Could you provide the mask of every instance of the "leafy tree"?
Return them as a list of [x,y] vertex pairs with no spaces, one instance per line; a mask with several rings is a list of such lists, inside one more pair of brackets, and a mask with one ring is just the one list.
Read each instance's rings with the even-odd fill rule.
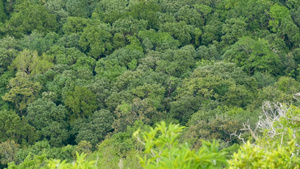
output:
[[107,134],[112,131],[112,124],[114,120],[114,116],[113,115],[110,111],[103,109],[100,110],[95,112],[89,117],[87,122],[82,124],[82,125],[79,130],[78,134],[76,137],[76,142],[78,143],[83,140],[85,140],[89,142],[93,145],[95,145],[97,144],[104,139]]
[[232,49],[230,49],[224,53],[223,57],[224,59],[232,62],[237,63],[237,65],[242,67],[248,74],[252,74],[256,71],[266,71],[271,73],[275,75],[279,73],[280,67],[279,57],[275,52],[271,50],[266,40],[262,39],[255,40],[249,37],[243,37],[230,48]]
[[56,19],[58,24],[59,24],[60,27],[64,24],[69,16],[69,14],[66,9],[66,1],[64,0],[50,0],[45,3],[45,7],[46,7],[50,14],[52,14],[56,15]]
[[1,39],[0,48],[0,74],[1,74],[5,71],[7,71],[7,68],[11,63],[17,55],[18,51],[18,47],[17,46],[19,41],[12,37],[8,36]]
[[89,117],[98,107],[96,103],[96,95],[90,91],[85,87],[81,87],[77,86],[74,89],[74,91],[70,91],[67,95],[66,99],[64,101],[65,105],[69,108],[70,108],[72,112],[71,119],[82,118]]
[[38,52],[36,51],[31,52],[31,51],[25,49],[25,50],[19,53],[18,55],[12,63],[10,67],[12,69],[17,69],[18,72],[24,72],[29,75],[41,74],[42,73],[46,72],[46,71],[54,66],[53,63],[53,56],[51,56],[44,54],[42,56],[38,56]]
[[238,39],[246,34],[246,29],[247,25],[244,20],[243,18],[233,18],[229,20],[226,20],[226,24],[223,24],[222,28],[222,32],[223,36],[221,38],[225,44],[232,44],[239,40]]
[[155,30],[151,29],[152,30],[143,31],[139,31],[138,37],[142,39],[145,51],[155,50],[156,51],[160,51],[170,49],[177,49],[179,45],[179,43],[176,39],[175,41],[171,35],[170,37],[170,34],[163,32],[156,32]]
[[[9,84],[9,80],[15,76],[15,73],[12,71],[6,71],[5,73],[0,76],[0,95],[2,96],[9,91],[7,87]],[[1,98],[3,97],[0,97],[0,108],[1,106],[0,110],[5,110],[10,109],[11,105],[6,102]]]
[[220,38],[222,34],[222,22],[221,22],[216,19],[214,20],[212,20],[204,26],[203,27],[203,32],[201,36],[201,44],[205,45],[210,44],[214,41],[220,41]]
[[64,24],[62,28],[62,30],[64,33],[64,34],[68,35],[73,33],[80,34],[82,31],[83,33],[84,28],[86,28],[89,24],[90,22],[91,21],[85,18],[77,17],[68,17],[66,22]]
[[68,12],[69,12],[71,16],[82,17],[88,17],[90,13],[88,3],[89,3],[88,0],[68,0],[66,3],[66,8]]
[[22,50],[28,49],[32,51],[37,50],[39,55],[40,55],[50,49],[51,46],[56,42],[59,37],[59,35],[55,33],[51,32],[44,36],[42,34],[35,31],[33,31],[30,35],[24,36],[24,37],[20,42],[20,46]]
[[132,2],[133,3],[130,3],[128,15],[133,17],[139,20],[146,20],[148,23],[148,28],[156,29],[159,25],[158,20],[157,13],[161,11],[160,6],[154,1],[146,1],[148,2],[142,1],[137,1],[136,3]]
[[86,27],[83,32],[80,38],[79,43],[79,44],[84,51],[90,56],[94,57],[94,58],[98,59],[104,55],[104,54],[108,53],[112,50],[112,46],[110,41],[112,37],[111,33],[110,32],[111,27],[105,24],[101,23],[98,25],[91,25]]
[[169,23],[169,22],[162,25],[160,25],[160,31],[169,33],[172,36],[179,41],[181,45],[186,45],[190,43],[193,37],[194,30],[192,26],[191,25],[187,25],[185,22],[181,21],[182,22],[177,22]]
[[62,168],[76,169],[80,168],[91,169],[95,169],[97,168],[95,164],[97,162],[95,161],[89,161],[85,160],[86,156],[85,154],[80,154],[76,153],[76,158],[77,158],[75,162],[71,163],[67,163],[66,161],[56,160],[49,160],[47,165],[49,168],[50,169],[56,169],[57,167]]
[[101,0],[97,5],[94,12],[100,17],[100,19],[107,23],[113,24],[116,21],[124,16],[126,16],[127,8],[128,10],[129,1],[127,0]]
[[4,31],[10,35],[13,36],[17,37],[21,37],[26,34],[30,34],[32,31],[36,29],[38,31],[42,33],[47,33],[56,30],[57,26],[56,20],[54,15],[50,14],[49,13],[46,9],[45,6],[37,4],[31,3],[28,1],[24,1],[24,3],[19,4],[16,8],[12,14],[10,19],[5,23]]
[[16,109],[21,112],[22,115],[24,110],[27,106],[27,105],[34,101],[37,95],[41,89],[41,87],[40,83],[32,81],[29,76],[24,72],[18,72],[15,78],[11,79],[9,82],[9,87],[10,91],[3,96],[2,97],[3,100],[11,102],[15,105]]
[[196,27],[200,27],[204,25],[204,23],[203,18],[202,18],[200,13],[194,8],[193,8],[188,5],[186,5],[182,7],[174,14],[177,21],[183,21],[189,25],[195,25]]
[[35,133],[35,128],[29,125],[28,121],[24,117],[20,118],[15,112],[11,111],[3,110],[5,111],[0,111],[0,116],[1,122],[2,122],[0,126],[1,130],[1,134],[2,138],[1,138],[0,142],[3,142],[7,140],[11,140],[16,142],[17,143],[25,145],[27,144],[31,144],[37,140],[38,139],[36,134]]
[[162,54],[161,58],[162,59],[157,61],[157,71],[161,71],[167,74],[177,77],[184,76],[186,72],[188,72],[194,68],[195,66],[195,62],[194,58],[196,57],[196,52],[194,48],[190,45],[189,46],[185,46],[179,49],[175,50],[168,50]]
[[0,145],[0,154],[1,160],[0,160],[2,164],[9,164],[7,163],[12,162],[15,158],[17,151],[18,153],[19,145],[17,144],[13,141],[7,140],[6,142],[2,142]]
[[127,69],[124,64],[120,63],[117,59],[112,59],[102,58],[96,64],[96,66],[95,70],[99,78],[107,78],[111,80],[112,80],[124,73]]
[[112,31],[114,32],[123,34],[123,36],[130,35],[134,35],[136,32],[136,35],[139,31],[146,30],[147,24],[148,24],[147,21],[143,20],[134,19],[133,17],[126,17],[128,18],[120,19],[118,20],[113,23],[112,27]]
[[157,120],[158,119],[160,114],[155,108],[151,102],[147,100],[142,100],[138,98],[139,99],[134,99],[132,104],[129,104],[124,102],[119,105],[118,106],[114,112],[116,116],[116,118],[113,124],[113,127],[116,132],[124,131],[126,128],[126,126],[130,126],[136,123],[134,122],[140,120],[145,124],[150,124]]
[[60,146],[64,144],[68,140],[69,136],[67,129],[68,126],[66,122],[67,116],[66,118],[67,110],[62,105],[56,106],[53,102],[46,100],[39,99],[29,105],[27,109],[27,114],[26,118],[29,122],[30,124],[36,128],[36,132],[40,137],[43,141],[43,139],[47,139],[52,146]]

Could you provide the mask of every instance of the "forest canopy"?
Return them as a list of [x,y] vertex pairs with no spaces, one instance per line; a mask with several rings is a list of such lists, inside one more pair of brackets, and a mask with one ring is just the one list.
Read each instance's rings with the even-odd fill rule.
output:
[[35,168],[101,168],[105,169],[118,168],[180,168],[185,169],[206,168],[300,168],[299,150],[300,78],[300,0],[216,0],[212,1],[206,0],[2,0],[0,4],[0,168],[18,169]]

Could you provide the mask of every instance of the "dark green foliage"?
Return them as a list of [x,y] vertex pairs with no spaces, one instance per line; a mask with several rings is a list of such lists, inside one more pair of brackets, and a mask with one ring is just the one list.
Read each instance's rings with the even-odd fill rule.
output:
[[109,111],[104,109],[99,110],[101,111],[97,111],[93,113],[94,114],[90,116],[86,123],[82,123],[78,132],[78,134],[76,137],[76,142],[78,143],[83,140],[90,142],[92,145],[96,145],[97,144],[101,141],[104,140],[105,136],[112,131],[112,125],[114,118],[113,114]]
[[64,145],[64,144],[67,140],[69,138],[68,129],[67,131],[68,125],[66,121],[67,119],[67,111],[64,106],[58,105],[60,106],[56,106],[53,102],[46,100],[39,99],[34,102],[28,106],[27,110],[27,114],[26,118],[32,126],[34,126],[36,130],[36,132],[39,136],[41,140],[45,139],[49,140],[49,144],[53,146],[59,146]]
[[0,116],[1,126],[0,124],[1,137],[0,142],[3,142],[9,140],[13,141],[17,143],[25,145],[27,144],[31,144],[38,140],[37,134],[35,132],[35,128],[29,124],[27,119],[23,117],[20,118],[15,112],[11,111],[3,110],[5,111],[0,111]]

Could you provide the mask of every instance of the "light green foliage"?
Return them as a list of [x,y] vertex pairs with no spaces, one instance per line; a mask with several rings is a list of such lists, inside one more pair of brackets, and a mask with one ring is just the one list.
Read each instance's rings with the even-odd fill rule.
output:
[[87,88],[83,87],[76,86],[73,91],[68,92],[67,95],[66,99],[64,101],[65,105],[72,110],[72,114],[71,118],[73,119],[80,118],[84,118],[89,116],[97,109],[96,98],[95,94],[94,94],[90,91]]
[[[272,112],[277,116],[281,111],[266,108],[264,101],[282,102],[299,106],[300,78],[300,30],[300,0],[294,0],[52,0],[2,0],[0,7],[0,144],[8,140],[13,141],[21,146],[11,164],[0,164],[0,168],[6,167],[13,168],[101,168],[105,169],[118,168],[227,168],[226,163],[212,162],[214,154],[220,159],[234,160],[231,167],[242,168],[285,168],[293,168],[297,168],[298,137],[298,108],[291,108],[291,112],[273,124],[273,131],[260,121],[273,118],[263,118],[260,110],[263,102],[263,113]],[[155,129],[155,124],[161,121],[179,124],[186,126],[181,135],[165,136],[162,132],[171,132],[175,125],[162,125]],[[155,134],[150,140],[151,149],[144,148],[145,139],[137,140],[131,136],[140,126],[143,132]],[[240,128],[253,129],[257,122],[268,129],[257,129],[254,133]],[[80,156],[80,160],[76,163],[76,151],[87,154],[86,158]],[[170,138],[174,139],[175,146],[167,147],[166,142]],[[248,139],[251,144],[237,151]],[[142,166],[137,156],[146,157]],[[276,130],[278,135],[266,136]],[[215,139],[219,141],[219,149],[216,142],[207,143]],[[164,154],[152,154],[151,151]],[[96,164],[88,164],[92,160]],[[238,155],[232,157],[235,151]]]
[[129,63],[133,61],[134,60],[139,60],[139,59],[144,57],[144,53],[141,51],[136,49],[132,49],[128,47],[124,47],[126,48],[123,48],[116,50],[110,55],[105,58],[110,59],[114,59],[118,60],[119,64],[125,65],[125,66],[129,68]]
[[[145,156],[140,158],[140,162],[143,168],[178,168],[182,169],[203,168],[217,168],[221,163],[226,164],[226,161],[224,157],[224,153],[218,151],[218,143],[214,141],[213,143],[203,141],[203,146],[197,151],[191,150],[188,144],[179,144],[178,139],[184,127],[178,125],[170,124],[167,126],[166,122],[162,122],[154,128],[150,128],[150,132],[144,132],[142,141],[138,136],[137,139],[144,143],[145,148],[144,152]],[[138,130],[133,136],[137,136]]]
[[[73,153],[75,151],[75,147],[70,145],[68,145],[64,147],[59,148],[51,147],[47,141],[38,141],[33,145],[26,147],[24,147],[17,152],[16,157],[14,161],[16,164],[20,164],[20,166],[33,165],[35,165],[34,160],[39,159],[40,159],[43,164],[45,164],[46,159],[58,159],[65,160],[69,161],[69,162],[74,160]],[[41,164],[36,164],[39,165]]]
[[248,142],[237,152],[239,153],[234,154],[233,159],[229,161],[230,166],[229,169],[246,168],[258,168],[263,166],[266,168],[298,168],[300,163],[299,158],[296,158],[298,157],[291,155],[294,153],[295,149],[295,143],[292,139],[288,146],[282,147],[279,146],[275,149],[274,149],[267,151],[261,148],[254,145],[252,145]]
[[96,66],[95,71],[96,71],[99,78],[107,78],[112,80],[124,73],[127,69],[124,64],[120,63],[119,63],[117,59],[111,59],[101,58],[96,64]]
[[56,160],[49,160],[47,165],[49,169],[58,169],[56,168],[63,169],[94,169],[98,168],[95,165],[96,161],[89,161],[85,160],[86,156],[85,154],[80,154],[76,153],[76,161],[73,163],[67,163],[66,161]]
[[219,40],[222,34],[222,22],[221,22],[216,19],[215,19],[211,21],[204,26],[203,27],[203,32],[201,36],[201,43],[204,45],[210,44],[214,41]]
[[160,105],[165,93],[165,90],[161,85],[157,84],[149,85],[151,84],[144,84],[144,85],[136,87],[135,89],[132,89],[132,94],[135,96],[139,97],[139,98],[148,102],[153,105],[153,106],[157,108]]
[[270,26],[272,31],[277,33],[282,36],[287,36],[288,38],[287,42],[288,41],[292,42],[297,41],[300,39],[299,28],[294,22],[292,18],[291,19],[290,11],[286,7],[278,5],[279,4],[274,4],[270,9],[270,15],[272,19],[272,20],[269,21],[269,26]]
[[279,4],[274,4],[270,9],[270,15],[273,20],[270,20],[269,22],[269,26],[272,27],[272,31],[276,31],[278,26],[279,26],[281,21],[284,19],[286,19],[289,15],[289,11],[286,7],[278,5]]
[[3,100],[11,102],[14,104],[18,111],[21,111],[21,115],[23,111],[27,106],[27,105],[34,101],[37,95],[41,89],[41,85],[37,82],[31,81],[29,75],[28,75],[24,72],[18,72],[15,78],[11,79],[9,82],[9,92],[5,94],[2,98]]
[[[210,112],[199,111],[192,115],[189,122],[189,126],[184,134],[184,139],[190,143],[191,143],[192,147],[196,149],[200,148],[202,144],[201,140],[211,140],[215,139],[217,140],[221,140],[221,142],[228,145],[232,144],[238,140],[234,139],[231,134],[236,132],[237,131],[242,127],[237,120],[232,117],[228,117],[228,115],[224,115],[218,112],[220,114],[218,114],[213,111],[217,111],[219,110],[208,111]],[[243,110],[239,113],[245,113]]]
[[[300,164],[300,158],[296,155],[299,151],[297,145],[299,141],[298,138],[299,132],[298,130],[299,126],[295,123],[295,119],[299,118],[299,108],[294,106],[290,106],[289,108],[284,105],[279,105],[281,106],[277,108],[275,104],[274,107],[268,105],[265,109],[265,116],[261,118],[260,122],[265,125],[261,128],[263,133],[263,137],[256,137],[256,141],[253,145],[249,141],[243,145],[239,151],[233,155],[233,159],[229,160],[230,168],[257,168],[263,166],[266,168],[298,168]],[[278,115],[273,116],[271,112],[275,110],[278,111]]]
[[[9,81],[10,79],[14,77],[15,73],[11,71],[6,71],[5,73],[0,76],[0,95],[2,96],[6,93],[8,92],[7,85],[8,87]],[[5,110],[9,109],[10,105],[1,98],[3,97],[0,97],[0,108],[1,106],[0,110]]]
[[29,155],[24,159],[23,163],[22,163],[18,165],[15,164],[15,162],[12,162],[8,164],[8,169],[29,169],[27,168],[32,169],[37,168],[46,169],[45,165],[45,161],[48,160],[47,157],[47,156],[44,151],[44,153],[41,155]]
[[53,62],[54,58],[53,56],[44,54],[42,56],[38,56],[38,52],[36,51],[34,51],[32,52],[26,49],[21,52],[18,55],[13,61],[10,67],[11,69],[15,69],[19,72],[23,72],[29,75],[34,75],[43,73],[54,66]]

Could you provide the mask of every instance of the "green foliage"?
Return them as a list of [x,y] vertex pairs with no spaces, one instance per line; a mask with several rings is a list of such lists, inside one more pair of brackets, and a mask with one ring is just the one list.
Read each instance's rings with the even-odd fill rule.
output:
[[279,73],[280,67],[279,63],[280,63],[279,57],[275,52],[271,50],[267,41],[263,39],[261,39],[255,40],[249,37],[242,37],[238,42],[233,45],[232,45],[231,49],[227,50],[223,56],[224,59],[232,62],[237,63],[237,65],[242,67],[248,74],[252,74],[256,71],[260,71],[264,72],[265,71],[275,75],[275,74]]
[[57,26],[56,20],[54,15],[50,14],[49,13],[46,9],[45,6],[28,2],[29,1],[24,1],[24,3],[19,4],[16,8],[12,14],[10,19],[5,23],[4,28],[4,32],[10,34],[8,35],[14,36],[19,38],[26,34],[30,34],[35,29],[39,32],[43,33],[47,33],[56,30]]
[[[143,168],[149,168],[210,168],[215,168],[221,164],[226,164],[226,161],[224,157],[224,153],[218,151],[218,143],[214,141],[213,143],[203,141],[204,145],[197,151],[191,150],[188,144],[178,144],[178,138],[184,127],[178,125],[170,124],[167,126],[165,122],[162,122],[155,127],[156,128],[151,128],[149,132],[143,132],[143,143],[145,147],[145,156],[140,158],[140,162]],[[138,130],[133,136],[137,136]],[[141,141],[139,137],[136,138]]]
[[5,71],[7,71],[7,68],[11,63],[16,56],[17,54],[17,48],[18,40],[15,39],[15,38],[8,36],[6,37],[1,39],[0,53],[0,74],[1,74]]
[[80,154],[76,153],[76,161],[73,163],[66,163],[66,161],[56,160],[50,160],[47,165],[49,169],[54,169],[58,168],[63,169],[79,169],[83,168],[88,169],[96,169],[97,167],[95,165],[96,161],[87,161],[85,160],[86,156],[85,154]]
[[24,72],[18,72],[15,78],[12,78],[9,82],[9,92],[2,96],[2,99],[13,103],[19,112],[20,111],[22,115],[23,110],[27,107],[27,105],[34,101],[37,95],[41,89],[41,85],[37,82],[31,81],[29,75],[28,75]]
[[112,37],[110,30],[111,29],[108,25],[101,23],[98,25],[92,25],[88,26],[84,29],[79,41],[79,44],[84,51],[87,52],[88,55],[98,59],[103,55],[111,51],[112,47],[110,40]]
[[[13,141],[21,148],[6,156],[0,167],[19,168],[150,168],[227,168],[226,162],[217,164],[212,161],[214,154],[219,159],[229,159],[232,168],[285,168],[297,167],[298,159],[290,154],[297,154],[298,148],[298,108],[290,107],[284,117],[272,125],[274,130],[260,128],[253,132],[244,129],[254,129],[257,121],[266,120],[260,110],[263,103],[263,112],[275,112],[276,118],[282,111],[266,109],[266,100],[299,106],[300,24],[300,3],[295,0],[120,0],[5,0],[0,2],[0,142],[8,150],[7,140]],[[169,147],[165,144],[167,139],[162,132],[169,132],[173,122],[186,126],[179,137],[173,138],[177,146]],[[144,139],[137,140],[131,136],[140,127],[144,133],[156,134],[146,141],[161,140],[152,144],[150,152],[143,147]],[[150,130],[158,121],[166,121],[169,125]],[[267,136],[272,132],[285,133],[283,138]],[[137,155],[145,158],[143,165],[139,164]],[[76,152],[88,154],[77,156],[81,160],[76,160]],[[151,153],[163,151],[162,157]],[[250,158],[252,153],[257,155],[255,160]],[[214,140],[218,140],[220,151]],[[235,151],[238,155],[230,157]],[[295,138],[288,131],[294,132]],[[245,144],[249,140],[251,145]]]
[[66,3],[66,8],[68,12],[69,12],[71,16],[82,17],[88,17],[90,13],[88,4],[88,0],[68,0]]
[[31,144],[35,142],[38,138],[37,139],[37,135],[35,132],[35,128],[28,123],[27,119],[23,117],[19,117],[15,112],[11,111],[3,110],[5,111],[0,111],[0,119],[1,123],[0,127],[1,131],[1,137],[0,142],[3,142],[9,140],[13,141],[20,144]]
[[[281,105],[281,107],[276,107],[268,106],[265,110],[265,117],[261,117],[270,119],[260,121],[265,125],[262,129],[263,133],[263,137],[256,137],[256,141],[255,144],[251,144],[249,141],[243,145],[239,151],[233,155],[233,159],[229,160],[230,168],[255,168],[263,166],[266,168],[299,168],[299,158],[297,155],[298,149],[297,145],[299,141],[297,137],[299,133],[297,130],[299,127],[293,119],[297,118],[299,115],[299,108],[292,106],[288,108],[284,105]],[[274,110],[280,112],[277,116],[273,116],[269,113]]]
[[15,158],[17,152],[19,148],[19,145],[17,144],[13,141],[7,140],[9,141],[4,142],[0,144],[0,155],[1,159],[0,162],[3,164],[8,164],[8,163],[13,161]]
[[15,69],[19,72],[24,72],[29,75],[34,75],[43,73],[54,66],[53,62],[54,58],[55,57],[44,54],[42,56],[38,56],[38,52],[36,51],[31,52],[31,51],[25,49],[25,50],[19,53],[18,55],[13,61],[10,67],[11,69]]
[[42,140],[46,138],[52,146],[60,146],[64,144],[67,140],[69,138],[69,134],[67,128],[68,126],[66,122],[67,117],[66,116],[67,112],[64,106],[58,105],[60,106],[56,106],[53,102],[46,100],[39,99],[29,105],[27,109],[27,114],[26,118],[32,126],[34,126],[36,130],[36,132],[40,137]]
[[80,128],[76,137],[76,142],[78,142],[78,143],[83,140],[90,142],[92,145],[96,145],[97,144],[104,139],[107,134],[112,131],[112,124],[114,120],[114,116],[113,115],[110,111],[102,109],[99,111],[97,111],[93,113],[94,114],[90,116],[86,123],[81,124]]
[[80,118],[84,118],[89,116],[97,109],[96,98],[95,94],[94,94],[90,91],[87,88],[83,87],[76,86],[73,91],[68,92],[66,99],[64,102],[67,107],[71,109],[72,113],[70,118],[73,119]]

